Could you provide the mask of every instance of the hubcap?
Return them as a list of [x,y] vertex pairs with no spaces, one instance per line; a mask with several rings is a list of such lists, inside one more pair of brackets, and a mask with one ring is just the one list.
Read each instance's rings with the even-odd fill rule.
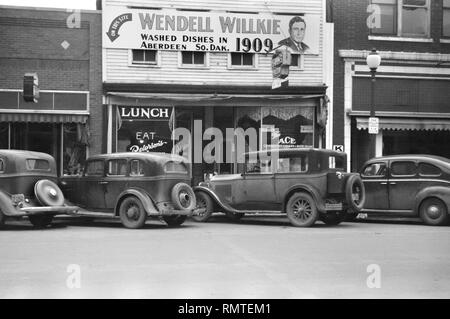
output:
[[312,210],[311,206],[308,201],[304,200],[300,200],[296,202],[295,202],[293,206],[294,216],[299,219],[303,221],[304,221],[308,220],[311,216],[312,214]]
[[128,218],[133,220],[137,220],[139,216],[139,211],[137,207],[135,206],[131,206],[127,209],[126,214]]
[[435,219],[439,218],[439,217],[441,214],[440,208],[436,205],[430,205],[427,210],[427,214],[432,218]]
[[179,196],[180,202],[183,207],[188,207],[190,204],[190,197],[188,193],[184,192],[180,192]]
[[52,197],[56,197],[57,196],[57,192],[54,188],[50,188],[49,193]]

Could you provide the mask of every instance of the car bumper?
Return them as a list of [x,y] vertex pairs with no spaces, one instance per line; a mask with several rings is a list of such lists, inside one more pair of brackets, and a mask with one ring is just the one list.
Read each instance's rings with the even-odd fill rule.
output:
[[173,215],[195,216],[196,216],[202,213],[207,209],[203,208],[195,208],[197,209],[190,210],[186,210],[168,209],[162,209],[160,210],[160,214],[164,216]]
[[78,213],[79,207],[75,206],[45,206],[41,207],[41,206],[36,207],[24,207],[17,209],[12,217],[18,217],[34,215],[77,215]]

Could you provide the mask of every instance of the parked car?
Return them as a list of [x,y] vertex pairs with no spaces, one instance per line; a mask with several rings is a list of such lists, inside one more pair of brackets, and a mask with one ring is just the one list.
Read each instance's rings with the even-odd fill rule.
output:
[[[273,213],[278,214],[287,214],[290,221],[294,226],[305,227],[311,226],[318,220],[322,220],[325,224],[336,225],[343,221],[347,210],[360,211],[364,202],[365,195],[363,183],[358,173],[346,173],[346,154],[329,150],[309,149],[278,149],[278,159],[274,162],[270,160],[261,160],[261,152],[244,154],[246,159],[243,174],[215,175],[208,181],[202,183],[194,189],[199,207],[207,209],[199,215],[193,217],[196,221],[203,222],[208,220],[213,212],[218,211],[224,212],[233,219],[238,219],[247,214]],[[256,163],[250,159],[257,158]]]
[[7,219],[20,219],[26,216],[35,227],[44,227],[52,223],[54,215],[65,214],[75,214],[78,208],[73,206],[66,205],[63,193],[57,185],[57,174],[55,160],[52,156],[43,153],[18,150],[0,150],[0,226],[2,226]]
[[177,226],[183,224],[187,217],[195,213],[196,205],[195,195],[190,185],[190,178],[187,165],[183,157],[162,153],[131,153],[123,153],[105,154],[93,156],[87,160],[81,176],[65,176],[60,179],[60,185],[68,200],[81,207],[79,214],[83,216],[103,218],[107,217],[114,218],[119,217],[123,225],[128,228],[141,228],[145,224],[147,217],[155,217],[162,218],[170,226]]
[[361,171],[361,175],[367,192],[367,199],[362,212],[369,214],[383,214],[407,216],[419,216],[427,225],[445,225],[449,222],[450,200],[450,160],[446,158],[428,155],[397,155],[374,158],[365,163]]

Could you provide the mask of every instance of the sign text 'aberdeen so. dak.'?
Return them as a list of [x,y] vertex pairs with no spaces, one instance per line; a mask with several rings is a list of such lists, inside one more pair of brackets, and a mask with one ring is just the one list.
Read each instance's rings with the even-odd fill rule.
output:
[[[106,7],[103,12],[103,46],[107,48],[164,50],[179,51],[249,52],[267,53],[282,45],[291,47],[293,51],[308,54],[319,54],[320,27],[320,16],[312,14],[282,15],[266,12],[257,14],[253,13],[207,12],[185,11],[165,8],[159,9],[135,9],[123,7]],[[295,38],[295,42],[291,40]]]

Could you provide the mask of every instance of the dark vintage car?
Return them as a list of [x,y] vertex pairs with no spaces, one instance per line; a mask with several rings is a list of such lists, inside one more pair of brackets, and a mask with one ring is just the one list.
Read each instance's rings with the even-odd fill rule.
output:
[[361,171],[361,175],[367,192],[367,199],[362,212],[368,214],[383,214],[409,216],[419,216],[427,225],[443,225],[448,223],[450,207],[450,160],[446,158],[428,155],[397,155],[377,158],[372,159],[365,163]]
[[75,214],[78,208],[73,206],[69,206],[65,204],[65,200],[62,192],[57,185],[57,179],[56,166],[54,158],[47,154],[36,152],[17,150],[0,150],[0,226],[2,226],[6,219],[20,218],[27,216],[32,224],[37,227],[43,227],[51,224],[53,217],[60,214]]
[[65,176],[60,179],[61,188],[69,200],[81,208],[79,215],[103,218],[107,217],[114,218],[119,217],[123,225],[128,228],[141,228],[145,224],[147,217],[162,217],[169,226],[177,226],[182,224],[187,217],[195,213],[196,207],[195,195],[190,185],[190,178],[186,162],[183,157],[162,153],[123,153],[105,154],[93,156],[87,160],[82,174],[78,176]]
[[[206,208],[205,212],[193,217],[197,221],[206,221],[214,211],[224,212],[233,219],[238,219],[247,214],[271,213],[280,214],[287,214],[290,221],[294,226],[305,227],[312,226],[317,220],[321,220],[327,224],[334,225],[339,224],[344,218],[348,208],[358,212],[362,207],[365,195],[364,188],[359,174],[351,173],[346,173],[346,154],[322,149],[283,149],[278,151],[278,159],[273,164],[271,160],[260,160],[260,153],[251,153],[245,154],[246,161],[243,174],[223,175],[217,175],[193,188],[197,197],[198,206]],[[249,160],[258,157],[257,162]]]

